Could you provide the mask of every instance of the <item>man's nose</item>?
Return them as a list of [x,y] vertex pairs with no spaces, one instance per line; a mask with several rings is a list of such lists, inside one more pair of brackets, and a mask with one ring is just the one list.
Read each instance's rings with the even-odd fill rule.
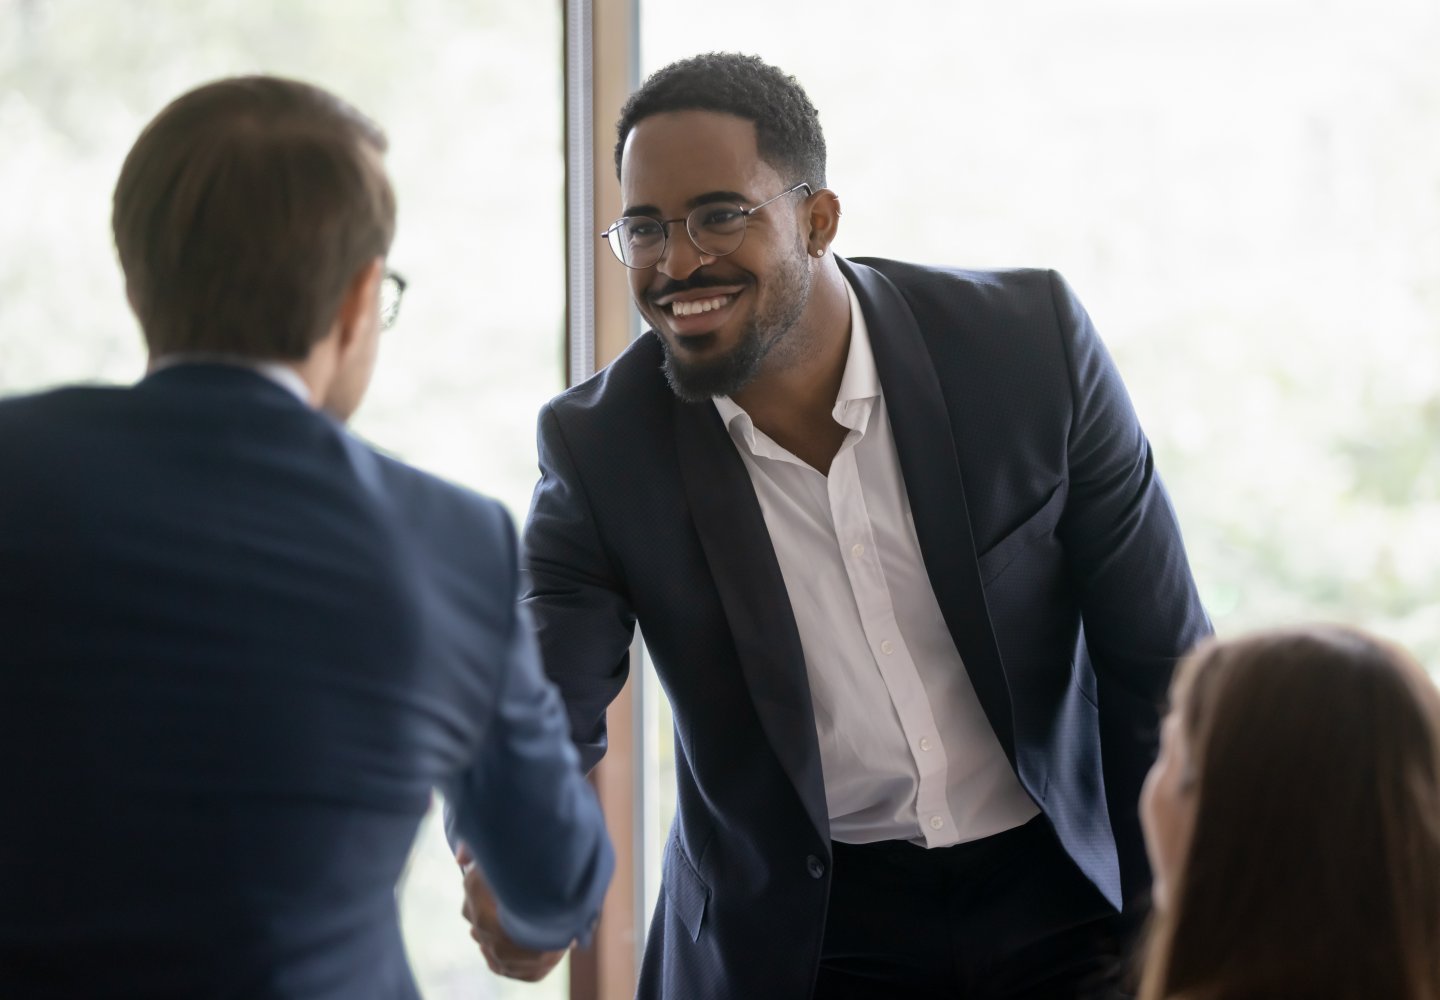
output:
[[682,219],[677,221],[670,230],[659,261],[656,266],[661,273],[674,280],[684,280],[701,267],[714,261],[714,257],[706,254],[695,245]]

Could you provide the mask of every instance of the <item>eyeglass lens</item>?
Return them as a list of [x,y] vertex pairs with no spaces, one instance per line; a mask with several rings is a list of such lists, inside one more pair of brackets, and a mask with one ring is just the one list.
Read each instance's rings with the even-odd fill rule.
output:
[[[743,242],[747,225],[747,212],[742,205],[725,202],[698,205],[685,219],[686,230],[691,240],[700,251],[711,256],[722,256],[734,252]],[[649,217],[637,216],[620,220],[607,234],[612,250],[621,261],[631,268],[646,268],[657,262],[663,253],[667,238],[666,227],[658,220]]]
[[399,280],[394,275],[386,275],[381,283],[380,292],[380,319],[382,328],[388,328],[392,326],[398,317],[402,291],[402,287]]

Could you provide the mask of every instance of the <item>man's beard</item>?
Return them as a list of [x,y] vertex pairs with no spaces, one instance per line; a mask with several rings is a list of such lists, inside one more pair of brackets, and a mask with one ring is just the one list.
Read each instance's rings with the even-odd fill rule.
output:
[[725,356],[693,364],[678,357],[664,336],[660,338],[664,354],[663,371],[673,392],[685,402],[703,402],[718,396],[733,396],[755,379],[766,359],[780,347],[776,360],[784,366],[803,353],[803,345],[788,343],[787,336],[799,322],[810,292],[811,274],[804,258],[800,258],[770,279],[770,306],[757,311],[747,323],[738,342]]

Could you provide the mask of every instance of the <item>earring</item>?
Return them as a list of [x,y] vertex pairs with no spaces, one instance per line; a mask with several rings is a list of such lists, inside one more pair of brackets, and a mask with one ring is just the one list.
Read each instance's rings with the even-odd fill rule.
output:
[[818,248],[813,251],[813,257],[820,258],[824,256],[825,251],[823,247],[822,248]]

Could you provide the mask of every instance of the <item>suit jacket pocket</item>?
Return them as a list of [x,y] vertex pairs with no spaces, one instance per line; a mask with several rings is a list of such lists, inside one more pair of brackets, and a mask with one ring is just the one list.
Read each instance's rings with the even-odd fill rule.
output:
[[667,904],[685,927],[693,942],[698,940],[710,894],[710,890],[693,866],[680,842],[678,835],[672,834],[667,843],[662,863],[664,885]]
[[1018,526],[978,557],[978,564],[982,584],[989,584],[1002,573],[1032,541],[1053,532],[1063,512],[1069,484],[1063,481],[1056,485],[1042,505]]

